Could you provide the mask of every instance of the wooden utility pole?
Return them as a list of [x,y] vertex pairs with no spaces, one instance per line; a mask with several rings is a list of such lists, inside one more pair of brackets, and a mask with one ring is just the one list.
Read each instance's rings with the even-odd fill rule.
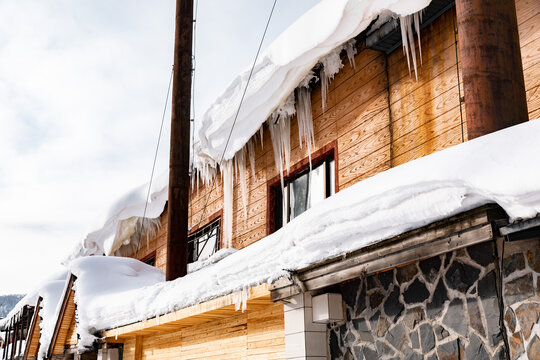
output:
[[520,47],[515,4],[515,0],[456,0],[456,6],[461,67],[463,76],[464,95],[468,137],[472,139],[528,120],[528,116]]
[[171,137],[170,154],[169,188],[168,201],[168,218],[166,280],[173,280],[186,274],[187,270],[188,244],[187,245],[188,223],[189,175],[190,129],[191,80],[192,72],[192,40],[193,18],[193,0],[176,0],[176,17],[174,55],[174,67],[172,97]]

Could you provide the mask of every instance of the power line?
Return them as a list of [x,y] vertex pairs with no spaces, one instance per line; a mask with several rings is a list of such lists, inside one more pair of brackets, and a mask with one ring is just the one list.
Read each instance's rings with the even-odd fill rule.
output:
[[[230,141],[231,136],[239,114],[248,87],[261,49],[267,32],[268,27],[274,11],[277,0],[274,0],[269,17],[268,18],[259,46],[248,77],[237,111],[223,151],[221,158],[219,162],[219,167],[221,167],[227,147]],[[211,193],[214,189],[215,181],[214,181],[207,196],[200,219],[199,223],[197,225],[198,227],[202,223]]]
[[[151,173],[150,178],[145,204],[143,215],[142,220],[143,218],[143,226],[144,224],[144,220],[146,217],[146,213],[152,185],[157,159],[162,133],[164,122],[170,92],[172,81],[174,70],[174,66],[172,67],[167,92],[162,117],[155,153],[153,161]],[[140,245],[140,241],[142,234],[142,225],[141,227],[139,237],[139,247]]]
[[[195,81],[196,59],[196,34],[197,36],[196,27],[196,23],[198,15],[198,0],[196,0],[195,5],[195,12],[193,24],[193,32],[192,65],[192,101],[191,118],[192,126],[190,127],[191,137],[190,162],[189,176],[194,176],[194,147],[195,117]],[[188,231],[192,228],[193,215],[193,211],[192,196],[191,191],[189,191],[189,210],[191,213],[189,226]]]

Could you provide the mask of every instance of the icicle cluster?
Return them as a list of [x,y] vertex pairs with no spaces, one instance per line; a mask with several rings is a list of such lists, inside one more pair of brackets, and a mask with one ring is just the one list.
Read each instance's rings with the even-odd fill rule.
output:
[[356,39],[352,39],[346,43],[345,46],[345,50],[350,64],[353,69],[356,69],[355,62],[355,55],[357,54],[357,50],[355,45],[356,43]]
[[[276,169],[280,174],[282,189],[284,185],[284,171],[288,174],[290,169],[291,137],[291,121],[295,114],[297,115],[300,148],[307,146],[311,168],[311,152],[315,145],[311,98],[310,82],[319,80],[311,70],[300,83],[295,91],[289,95],[286,99],[271,115],[266,122],[270,132]],[[246,173],[247,162],[245,157],[249,156],[249,163],[253,177],[255,177],[255,160],[256,136],[253,136],[235,155],[233,159],[226,160],[219,166],[223,185],[224,206],[223,211],[223,240],[226,247],[232,247],[233,192],[235,176],[240,183],[244,215],[247,220],[247,205],[248,197]],[[326,105],[326,99],[329,83],[343,66],[340,56],[341,51],[345,50],[351,66],[355,67],[354,57],[356,53],[355,41],[353,38],[320,60],[320,77],[322,92],[322,106],[324,112]],[[212,182],[219,184],[217,176],[217,164],[210,162],[205,162],[202,167],[195,168],[192,175],[192,189],[196,187],[198,192],[200,180],[206,187],[211,186]],[[259,133],[261,148],[263,145],[263,126],[260,126]]]
[[297,90],[297,116],[299,135],[299,140],[300,148],[302,148],[302,144],[305,143],[308,151],[309,161],[311,170],[311,153],[314,146],[314,134],[311,101],[311,92],[309,87],[299,87]]
[[223,217],[223,240],[225,247],[232,248],[232,220],[233,198],[233,160],[227,160],[222,163],[220,168],[223,181],[224,212]]
[[285,167],[288,175],[290,168],[290,120],[296,114],[294,94],[291,94],[282,106],[275,110],[267,121],[273,146],[274,158],[277,171],[280,173],[282,188],[284,184],[283,173],[283,162],[285,162]]
[[400,16],[400,22],[403,50],[406,55],[409,72],[411,75],[411,68],[409,56],[409,52],[411,54],[416,80],[418,80],[417,71],[417,65],[416,54],[415,41],[413,31],[413,25],[415,30],[417,34],[419,50],[420,63],[422,66],[422,54],[421,47],[420,28],[420,24],[422,20],[422,10],[413,14],[405,16]]
[[243,313],[247,308],[247,301],[249,300],[250,296],[250,289],[247,287],[240,291],[235,294],[235,301],[234,299],[235,305],[235,311],[239,311],[240,309]]
[[340,52],[344,49],[341,45],[340,47],[326,56],[320,60],[322,67],[320,71],[321,83],[322,107],[324,113],[326,106],[326,100],[328,91],[328,87],[330,82],[343,66],[340,56]]

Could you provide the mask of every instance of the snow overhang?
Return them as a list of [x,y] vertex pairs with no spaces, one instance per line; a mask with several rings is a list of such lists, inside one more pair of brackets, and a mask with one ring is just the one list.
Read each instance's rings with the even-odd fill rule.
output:
[[[402,46],[402,38],[398,18],[391,18],[375,30],[370,30],[369,34],[366,38],[366,47],[375,50],[383,52],[388,55],[401,46]],[[420,28],[422,30],[443,14],[451,9],[455,6],[455,1],[451,0],[432,0],[429,6],[424,9]]]

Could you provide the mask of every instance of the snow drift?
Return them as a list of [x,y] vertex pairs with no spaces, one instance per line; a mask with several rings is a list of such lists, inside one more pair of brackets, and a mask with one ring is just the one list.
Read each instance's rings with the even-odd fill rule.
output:
[[[266,120],[281,115],[284,119],[275,126],[275,141],[281,141],[283,146],[276,146],[276,164],[282,173],[284,169],[280,162],[288,159],[287,144],[291,134],[286,131],[286,124],[297,111],[301,129],[300,138],[309,149],[313,146],[311,104],[307,104],[305,90],[313,76],[312,68],[319,63],[321,68],[321,83],[324,90],[342,66],[339,54],[344,49],[353,67],[355,50],[353,38],[364,30],[379,16],[378,27],[392,16],[402,18],[404,51],[413,51],[412,25],[418,30],[418,12],[427,7],[432,0],[323,0],[301,17],[285,31],[266,49],[257,62],[228,146],[226,142],[237,112],[241,98],[247,83],[251,67],[239,74],[196,123],[200,125],[196,130],[193,159],[196,175],[193,180],[198,184],[199,175],[206,184],[216,180],[218,164],[223,153],[224,162],[220,169],[224,182],[225,203],[223,227],[225,244],[231,242],[232,214],[233,158],[237,167],[243,168],[245,164],[246,146],[249,150],[250,164],[254,170],[254,147],[253,136],[259,131]],[[82,256],[95,255],[128,255],[139,246],[142,238],[154,231],[157,221],[141,221],[140,217],[156,220],[163,210],[167,199],[167,176],[162,176],[162,180],[153,186],[151,200],[145,207],[147,184],[129,193],[116,204],[102,227],[90,233],[71,253],[63,263],[67,264],[72,260]],[[246,192],[245,179],[241,178],[244,209],[246,208]],[[294,93],[298,87],[299,110],[295,110]],[[413,60],[416,70],[416,57],[413,53]]]
[[473,208],[489,203],[497,203],[506,211],[512,220],[532,218],[540,214],[540,168],[534,165],[540,154],[540,121],[534,120],[482,137],[396,167],[354,185],[319,203],[271,235],[204,268],[171,282],[157,282],[158,276],[150,278],[155,284],[142,288],[135,277],[126,289],[117,289],[123,278],[132,279],[122,274],[122,268],[103,266],[107,264],[137,262],[130,259],[108,258],[91,258],[77,260],[72,270],[79,278],[76,283],[80,327],[86,332],[108,329],[150,318],[223,295],[275,280],[288,273],[328,259],[334,258]]
[[413,14],[427,7],[432,0],[327,0],[321,2],[301,17],[284,32],[266,49],[257,62],[231,137],[231,140],[225,151],[226,140],[231,129],[251,68],[247,69],[236,77],[229,86],[216,100],[203,116],[197,134],[194,163],[196,167],[204,167],[205,162],[215,165],[224,153],[224,160],[230,160],[249,140],[266,120],[288,97],[322,58],[331,53],[367,28],[378,15],[392,13],[399,17]]

